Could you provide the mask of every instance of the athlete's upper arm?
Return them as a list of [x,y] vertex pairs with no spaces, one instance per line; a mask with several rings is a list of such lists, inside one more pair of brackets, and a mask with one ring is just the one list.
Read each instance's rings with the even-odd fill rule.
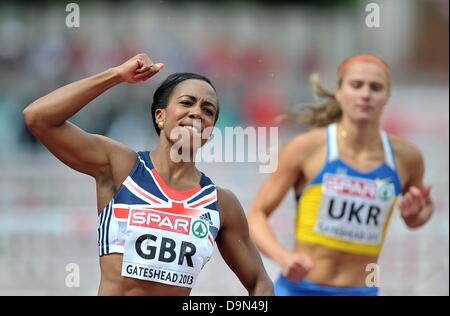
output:
[[424,160],[421,151],[414,145],[404,140],[394,136],[392,137],[394,145],[394,149],[404,172],[406,173],[405,181],[403,191],[406,193],[411,186],[415,186],[419,188],[423,188],[423,180],[425,169]]
[[419,149],[411,145],[407,147],[407,151],[405,154],[405,158],[407,169],[409,173],[408,181],[406,182],[404,190],[407,191],[411,186],[415,186],[422,189],[423,185],[423,179],[425,170],[424,161],[423,157]]
[[217,239],[217,245],[220,252],[227,264],[235,273],[242,283],[250,293],[253,293],[258,283],[269,279],[266,274],[261,258],[249,235],[249,230],[247,220],[243,209],[239,201],[234,194],[230,191],[218,188],[218,203],[221,216],[221,225]]
[[112,152],[116,157],[121,156],[119,152],[126,152],[131,150],[117,142],[104,136],[88,133],[67,121],[60,126],[42,129],[31,126],[28,126],[32,132],[57,158],[70,167],[78,171],[95,177],[101,173],[110,172]]
[[290,188],[292,188],[303,172],[303,163],[310,146],[308,137],[304,135],[297,137],[285,146],[280,155],[277,168],[267,179],[259,191],[253,203],[251,211],[261,211],[269,215],[279,204],[285,196]]

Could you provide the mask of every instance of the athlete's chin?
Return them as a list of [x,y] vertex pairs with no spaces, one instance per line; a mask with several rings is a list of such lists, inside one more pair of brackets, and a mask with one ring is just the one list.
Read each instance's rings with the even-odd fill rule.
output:
[[181,144],[184,149],[190,151],[190,152],[194,152],[201,148],[206,142],[206,140],[201,140],[197,138],[192,138],[181,141]]
[[185,139],[183,140],[175,140],[171,142],[171,151],[177,152],[184,155],[188,154],[193,155],[206,143],[206,139],[205,141],[201,141],[192,139]]
[[357,114],[356,114],[351,117],[353,122],[357,124],[368,124],[376,121],[377,118],[371,113],[359,113]]

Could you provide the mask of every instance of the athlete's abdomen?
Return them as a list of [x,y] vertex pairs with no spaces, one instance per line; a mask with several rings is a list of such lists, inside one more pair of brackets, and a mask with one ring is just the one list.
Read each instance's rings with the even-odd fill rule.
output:
[[296,252],[307,254],[312,260],[314,264],[314,268],[307,274],[306,279],[319,284],[340,287],[351,287],[368,286],[366,283],[367,279],[377,281],[373,277],[375,272],[374,267],[378,260],[378,257],[356,254],[335,250],[319,245],[302,243],[297,241],[296,246]]
[[121,254],[114,253],[100,257],[101,279],[98,295],[103,296],[124,296],[128,295],[133,296],[155,296],[159,295],[166,296],[187,296],[191,293],[191,288],[174,286],[160,283],[129,278],[121,276],[123,255]]

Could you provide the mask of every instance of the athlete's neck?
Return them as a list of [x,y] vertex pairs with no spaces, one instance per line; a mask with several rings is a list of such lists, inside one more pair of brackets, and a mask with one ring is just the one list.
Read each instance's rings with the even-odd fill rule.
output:
[[345,116],[343,116],[341,121],[337,125],[337,137],[339,143],[347,148],[350,147],[354,152],[358,152],[369,151],[374,148],[376,148],[381,142],[378,122],[374,123],[369,122],[359,123],[355,123]]
[[176,187],[176,184],[187,185],[198,184],[201,176],[201,173],[196,169],[194,160],[191,155],[189,161],[176,161],[178,157],[172,153],[173,157],[171,157],[171,151],[174,150],[172,145],[167,142],[162,142],[160,141],[155,149],[150,153],[152,162],[159,175],[164,179],[167,184]]

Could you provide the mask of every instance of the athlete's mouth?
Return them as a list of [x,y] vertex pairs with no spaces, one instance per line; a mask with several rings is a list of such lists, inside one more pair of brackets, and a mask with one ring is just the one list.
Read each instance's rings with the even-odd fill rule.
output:
[[180,124],[180,126],[189,130],[191,130],[196,133],[201,133],[201,128],[200,128],[197,126],[192,125],[188,124]]
[[373,109],[373,106],[369,104],[359,104],[358,103],[357,108],[364,111],[369,111]]

